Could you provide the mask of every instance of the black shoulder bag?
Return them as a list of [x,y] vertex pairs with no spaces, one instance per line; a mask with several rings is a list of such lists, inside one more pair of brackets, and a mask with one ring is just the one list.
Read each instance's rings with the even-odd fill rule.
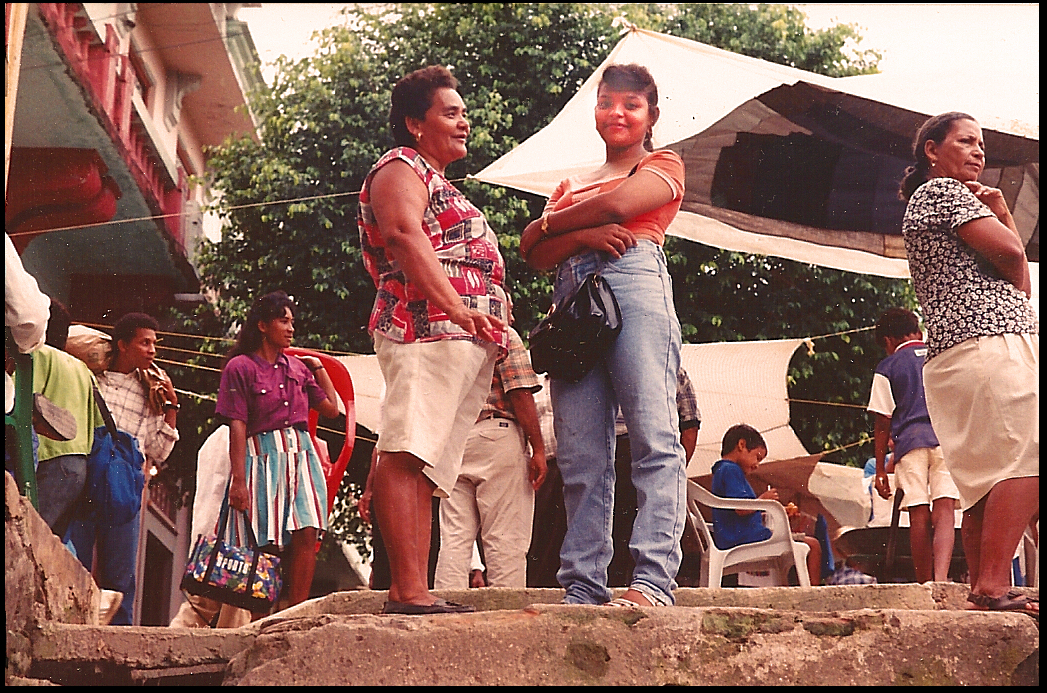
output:
[[539,373],[548,373],[551,378],[573,383],[583,379],[604,355],[620,333],[622,324],[620,308],[607,281],[597,273],[586,278],[574,293],[553,307],[550,312],[529,334],[532,368]]

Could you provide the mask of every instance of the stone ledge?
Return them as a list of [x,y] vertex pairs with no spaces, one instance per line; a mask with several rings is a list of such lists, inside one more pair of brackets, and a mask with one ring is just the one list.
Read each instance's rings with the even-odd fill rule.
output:
[[[807,588],[789,587],[733,588],[718,589],[702,588],[680,588],[675,593],[677,607],[698,607],[725,606],[824,612],[828,611],[879,608],[918,610],[963,610],[969,586],[955,583],[826,586]],[[509,609],[521,609],[533,604],[559,604],[564,596],[563,589],[537,588],[519,589],[486,588],[478,589],[437,591],[439,596],[486,611]],[[386,592],[363,590],[334,593],[302,603],[268,618],[274,619],[326,615],[378,614],[386,599]],[[1038,595],[1038,590],[1024,589],[1022,591]],[[615,590],[616,597],[626,590]]]
[[[630,609],[535,603],[524,607],[425,617],[384,616],[373,613],[321,613],[320,605],[341,604],[342,610],[382,604],[384,593],[358,592],[318,599],[233,631],[44,624],[34,642],[32,677],[66,684],[171,682],[252,685],[502,685],[569,684],[634,685],[670,684],[739,685],[887,685],[908,684],[1009,685],[1038,683],[1039,629],[1035,620],[1020,614],[892,608],[810,610],[724,606]],[[885,586],[884,594],[929,588]],[[543,590],[538,596],[559,599],[559,590]]]
[[53,533],[28,500],[18,493],[17,485],[10,473],[5,472],[5,604],[6,652],[5,681],[13,677],[24,678],[30,664],[29,645],[36,623],[57,622],[84,624],[98,624],[99,591],[91,576]]
[[32,664],[29,675],[67,685],[127,685],[151,679],[187,677],[202,676],[225,670],[228,661],[251,645],[256,637],[255,633],[242,629],[217,630],[130,626],[92,626],[56,623],[42,623],[32,637]]
[[263,626],[252,646],[232,659],[225,683],[240,685],[419,685],[555,685],[568,684],[633,685],[894,685],[903,684],[1004,685],[1038,683],[1038,627],[1031,618],[1019,614],[873,609],[825,613],[731,607],[655,609],[626,609],[542,604],[523,609],[428,617],[354,615],[304,618],[311,627],[300,628],[289,621]]

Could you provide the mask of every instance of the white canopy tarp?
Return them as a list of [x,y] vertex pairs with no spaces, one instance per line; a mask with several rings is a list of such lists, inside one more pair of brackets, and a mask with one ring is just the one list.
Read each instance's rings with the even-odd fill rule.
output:
[[[682,364],[692,380],[702,417],[697,447],[687,469],[688,478],[711,474],[712,464],[720,458],[720,442],[724,432],[733,424],[745,422],[760,430],[768,444],[769,453],[765,462],[800,463],[808,454],[790,426],[786,374],[792,355],[806,340],[794,339],[693,345],[683,345]],[[817,498],[836,524],[848,528],[890,525],[891,502],[870,491],[870,479],[863,477],[862,470],[818,461],[812,466],[809,478],[797,483],[796,490],[804,490]],[[354,383],[357,422],[374,433],[378,427],[384,383],[376,357],[372,354],[337,357],[348,369]],[[536,395],[536,399],[547,399],[549,395],[547,387]],[[902,526],[907,527],[907,513],[902,513]],[[738,389],[738,382],[744,382],[746,387]]]
[[[682,364],[692,381],[702,418],[697,447],[688,467],[687,474],[693,476],[709,473],[714,462],[720,458],[720,443],[727,428],[738,423],[746,423],[760,429],[768,444],[768,460],[787,459],[808,454],[790,426],[787,386],[787,371],[792,354],[803,343],[803,339],[683,345]],[[357,422],[373,432],[378,428],[384,383],[376,357],[372,355],[338,356],[349,370],[354,386]],[[544,389],[537,397],[548,397]],[[738,383],[743,381],[746,387],[739,388]]]
[[639,63],[646,67],[659,85],[660,118],[653,132],[656,147],[678,141],[708,128],[746,101],[774,87],[803,80],[828,87],[835,80],[820,75],[733,53],[692,41],[650,31],[632,30],[617,44],[608,57],[547,126],[476,175],[478,180],[502,185],[548,197],[563,178],[595,169],[604,162],[604,145],[595,131],[593,111],[600,74],[606,65],[614,63]]
[[[819,89],[841,92],[897,108],[887,119],[918,114],[930,115],[947,110],[965,110],[1003,134],[1038,139],[1038,110],[1026,112],[1030,99],[985,98],[1000,86],[937,79],[919,83],[901,82],[879,75],[848,78],[832,78],[725,51],[696,42],[646,30],[631,29],[549,125],[474,176],[479,180],[549,197],[561,179],[597,168],[603,162],[604,148],[592,122],[595,93],[603,66],[612,63],[640,63],[648,68],[659,85],[661,117],[653,132],[656,146],[668,146],[709,130],[733,113],[733,120],[752,118],[761,107],[752,100],[784,85],[809,84]],[[667,233],[728,250],[783,257],[842,270],[903,279],[909,276],[905,258],[798,239],[774,231],[772,222],[761,233],[687,209],[686,203]],[[783,125],[768,112],[766,121],[757,118],[752,124],[754,134]],[[1034,206],[1038,216],[1038,175]],[[688,188],[693,184],[689,163]],[[1001,112],[998,108],[1014,108],[1014,112]]]

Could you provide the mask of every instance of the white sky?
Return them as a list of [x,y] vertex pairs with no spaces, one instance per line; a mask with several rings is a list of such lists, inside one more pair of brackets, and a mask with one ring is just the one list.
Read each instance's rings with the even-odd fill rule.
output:
[[[880,71],[890,74],[934,74],[964,64],[983,79],[1011,79],[1021,75],[1025,89],[1034,89],[1038,95],[1039,9],[1037,4],[981,4],[798,4],[808,17],[808,26],[817,30],[835,23],[858,23],[863,39],[861,47],[878,50],[882,55]],[[271,63],[281,54],[294,58],[305,57],[312,52],[308,44],[312,32],[336,21],[341,3],[262,3],[262,8],[242,8],[239,17],[247,22],[263,63]],[[272,69],[263,69],[263,73],[269,80]]]

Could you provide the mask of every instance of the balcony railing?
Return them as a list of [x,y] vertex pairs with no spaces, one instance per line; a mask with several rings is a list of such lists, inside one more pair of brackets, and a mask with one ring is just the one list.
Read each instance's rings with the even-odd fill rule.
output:
[[162,157],[152,128],[148,127],[140,110],[134,107],[135,77],[128,56],[120,53],[117,33],[112,24],[105,25],[105,38],[100,38],[81,11],[82,5],[75,3],[39,3],[41,15],[75,75],[89,96],[136,183],[157,214],[163,215],[164,227],[184,256],[185,237],[180,216],[183,211],[187,188],[184,175],[177,166],[171,171],[171,163]]

